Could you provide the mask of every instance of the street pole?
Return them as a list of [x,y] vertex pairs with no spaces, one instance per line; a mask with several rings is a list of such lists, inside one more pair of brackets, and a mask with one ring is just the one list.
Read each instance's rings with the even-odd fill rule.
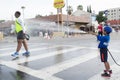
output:
[[25,7],[23,6],[21,7],[23,15],[23,21],[24,19],[24,11]]
[[67,14],[67,24],[68,34],[69,36],[69,32],[68,21],[69,23],[68,18],[68,0],[66,0],[66,4]]
[[57,8],[57,21],[58,31],[59,33],[59,14],[60,8]]
[[[64,0],[54,0],[54,7],[57,8],[57,17],[58,29],[59,32],[59,23],[60,21],[59,16],[63,16],[62,15],[62,8],[63,8],[65,4],[64,5]],[[59,14],[60,11],[60,15]],[[61,22],[62,22],[62,21],[61,20]]]
[[90,28],[91,28],[90,32],[93,32],[92,21],[92,13],[90,13],[91,19],[91,24]]

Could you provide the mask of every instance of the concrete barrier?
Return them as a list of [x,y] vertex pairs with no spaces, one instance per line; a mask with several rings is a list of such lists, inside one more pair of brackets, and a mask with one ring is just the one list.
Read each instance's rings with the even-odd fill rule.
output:
[[0,40],[4,39],[3,38],[3,34],[4,33],[0,32]]

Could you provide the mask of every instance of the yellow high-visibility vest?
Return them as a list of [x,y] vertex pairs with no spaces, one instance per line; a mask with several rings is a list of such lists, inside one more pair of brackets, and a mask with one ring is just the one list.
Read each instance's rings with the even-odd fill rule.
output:
[[17,33],[23,30],[22,27],[18,21],[18,18],[17,20],[16,18],[15,23],[16,28],[15,28]]

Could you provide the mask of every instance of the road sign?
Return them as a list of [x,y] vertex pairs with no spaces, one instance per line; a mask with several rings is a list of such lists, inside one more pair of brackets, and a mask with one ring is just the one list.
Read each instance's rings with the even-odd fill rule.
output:
[[54,7],[57,8],[63,8],[65,4],[64,1],[65,0],[54,0]]

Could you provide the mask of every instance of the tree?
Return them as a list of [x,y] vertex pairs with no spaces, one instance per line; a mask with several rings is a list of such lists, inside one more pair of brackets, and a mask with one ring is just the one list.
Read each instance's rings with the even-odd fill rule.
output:
[[87,12],[89,12],[89,9],[87,5]]
[[91,6],[92,5],[88,6],[87,7],[87,12],[92,13]]
[[71,15],[73,11],[73,10],[72,6],[68,6],[67,11],[68,15]]
[[35,18],[39,18],[43,16],[39,14],[38,13],[35,17]]
[[83,10],[83,6],[82,5],[78,5],[77,8],[77,10]]
[[102,15],[104,15],[104,12],[102,11],[101,10],[97,16],[96,15],[96,20],[99,22],[97,23],[104,22],[107,20],[107,17]]
[[0,23],[5,22],[5,20],[0,20]]
[[89,12],[92,13],[91,6],[90,4],[89,8],[90,8]]

